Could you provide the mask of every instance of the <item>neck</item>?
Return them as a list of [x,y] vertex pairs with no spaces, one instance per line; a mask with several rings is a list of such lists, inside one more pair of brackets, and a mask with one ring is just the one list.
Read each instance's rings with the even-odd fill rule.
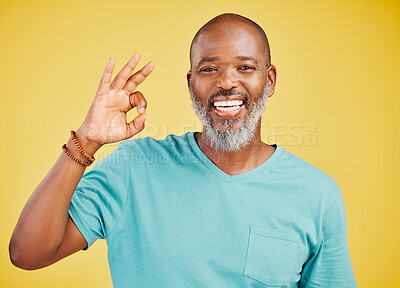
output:
[[252,140],[239,150],[235,151],[224,151],[216,150],[210,146],[208,140],[203,132],[194,135],[198,145],[203,152],[217,167],[227,174],[232,176],[247,172],[257,167],[266,161],[273,153],[275,148],[261,141],[260,129],[259,126]]

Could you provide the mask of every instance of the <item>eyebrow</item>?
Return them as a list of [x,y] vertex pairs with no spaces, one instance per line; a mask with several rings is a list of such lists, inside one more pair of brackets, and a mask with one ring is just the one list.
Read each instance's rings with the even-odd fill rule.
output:
[[220,57],[216,56],[212,57],[207,57],[203,58],[199,61],[198,66],[199,66],[204,63],[207,62],[213,62],[220,59]]
[[[209,62],[213,62],[221,59],[219,58],[221,57],[215,56],[211,57],[205,57],[200,60],[197,66],[199,66],[204,63]],[[238,56],[234,58],[241,60],[242,61],[251,61],[257,64],[258,64],[258,62],[254,57],[250,56]]]
[[250,56],[237,56],[236,58],[243,61],[247,61],[246,60],[254,62],[257,64],[258,64],[258,62],[254,57]]

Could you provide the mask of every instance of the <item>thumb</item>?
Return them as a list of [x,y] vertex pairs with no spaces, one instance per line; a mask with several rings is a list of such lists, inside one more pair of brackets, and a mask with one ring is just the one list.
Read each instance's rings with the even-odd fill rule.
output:
[[133,137],[135,135],[144,129],[145,126],[146,114],[140,114],[130,122],[127,124],[126,139]]

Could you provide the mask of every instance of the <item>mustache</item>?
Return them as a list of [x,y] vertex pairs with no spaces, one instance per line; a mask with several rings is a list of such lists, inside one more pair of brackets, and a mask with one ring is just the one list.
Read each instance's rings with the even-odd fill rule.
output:
[[234,89],[227,90],[221,89],[221,90],[214,94],[210,96],[210,97],[208,100],[208,105],[211,109],[212,105],[213,99],[219,96],[228,96],[239,95],[243,97],[244,99],[244,103],[246,108],[249,109],[249,96],[246,94],[242,92],[238,91]]

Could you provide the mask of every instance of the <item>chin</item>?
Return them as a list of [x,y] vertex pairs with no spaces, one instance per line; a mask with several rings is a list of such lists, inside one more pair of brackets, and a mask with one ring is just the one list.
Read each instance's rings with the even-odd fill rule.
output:
[[213,129],[217,131],[222,133],[227,132],[231,132],[240,130],[243,126],[245,121],[238,117],[236,118],[225,119],[217,118],[213,118],[213,126],[212,124]]

